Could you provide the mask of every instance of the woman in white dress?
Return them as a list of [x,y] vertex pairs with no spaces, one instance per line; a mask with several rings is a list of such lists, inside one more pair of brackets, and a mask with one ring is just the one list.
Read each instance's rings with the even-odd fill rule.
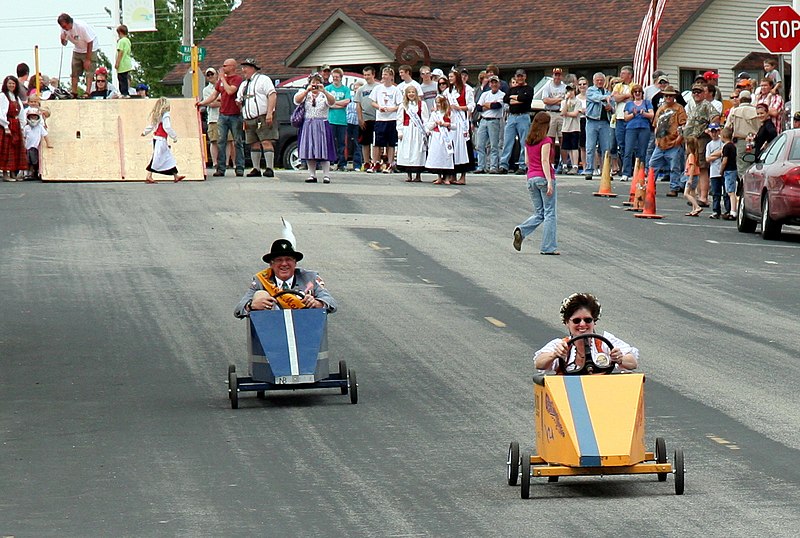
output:
[[160,97],[155,103],[150,116],[150,123],[140,135],[145,136],[153,131],[153,154],[150,162],[146,168],[147,172],[145,183],[154,183],[153,172],[165,175],[172,175],[174,182],[178,182],[186,177],[179,175],[176,162],[166,138],[170,138],[177,143],[177,134],[171,127],[170,106],[166,98]]
[[[397,159],[397,167],[407,173],[406,182],[421,182],[421,171],[425,168],[427,149],[427,133],[425,129],[425,125],[429,117],[429,112],[426,103],[421,99],[415,86],[409,85],[404,89],[403,103],[397,114],[397,119],[396,123],[398,136]],[[414,172],[415,177],[411,179]]]
[[454,131],[453,136],[455,173],[460,174],[459,179],[451,183],[461,185],[466,184],[466,172],[474,170],[476,165],[473,145],[470,138],[470,131],[469,118],[472,114],[475,105],[474,92],[471,87],[465,85],[459,72],[452,70],[448,77],[450,86],[446,93],[450,105],[452,122]]
[[438,174],[439,178],[432,183],[437,184],[451,184],[451,177],[454,181],[454,150],[451,135],[451,128],[450,109],[447,97],[440,95],[435,99],[436,109],[430,115],[426,127],[430,135],[428,146],[428,151],[425,166],[430,172]]

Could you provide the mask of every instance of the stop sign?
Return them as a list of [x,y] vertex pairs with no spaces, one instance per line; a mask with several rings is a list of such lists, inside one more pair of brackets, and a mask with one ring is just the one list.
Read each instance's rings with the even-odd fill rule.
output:
[[790,53],[800,42],[800,16],[791,6],[785,5],[769,6],[758,18],[756,22],[757,40],[771,53],[775,54]]

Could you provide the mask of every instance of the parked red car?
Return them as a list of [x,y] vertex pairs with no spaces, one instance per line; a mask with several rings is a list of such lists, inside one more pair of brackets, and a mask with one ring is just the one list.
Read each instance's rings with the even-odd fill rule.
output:
[[757,224],[761,222],[761,234],[764,239],[779,239],[783,224],[800,224],[800,129],[785,131],[772,141],[745,173],[739,189],[739,199],[737,211],[737,228],[740,232],[751,233],[755,231]]

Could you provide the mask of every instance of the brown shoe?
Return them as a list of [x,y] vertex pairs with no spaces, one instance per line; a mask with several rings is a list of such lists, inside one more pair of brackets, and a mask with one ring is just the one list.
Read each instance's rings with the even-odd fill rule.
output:
[[666,197],[677,197],[678,195],[678,191],[677,191],[672,190],[665,194]]

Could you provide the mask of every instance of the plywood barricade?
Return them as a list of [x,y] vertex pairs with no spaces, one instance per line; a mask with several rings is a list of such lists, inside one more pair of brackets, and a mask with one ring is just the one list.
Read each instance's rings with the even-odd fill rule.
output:
[[[142,138],[141,133],[148,123],[155,99],[112,99],[108,100],[67,100],[47,101],[46,105],[51,111],[51,117],[47,120],[48,136],[53,148],[42,147],[42,181],[143,181],[152,155],[152,134]],[[185,175],[185,180],[205,180],[205,172],[202,131],[194,99],[176,98],[170,100],[172,125],[178,136],[178,143],[171,144],[180,174]],[[154,173],[154,179],[171,181],[172,177]]]

